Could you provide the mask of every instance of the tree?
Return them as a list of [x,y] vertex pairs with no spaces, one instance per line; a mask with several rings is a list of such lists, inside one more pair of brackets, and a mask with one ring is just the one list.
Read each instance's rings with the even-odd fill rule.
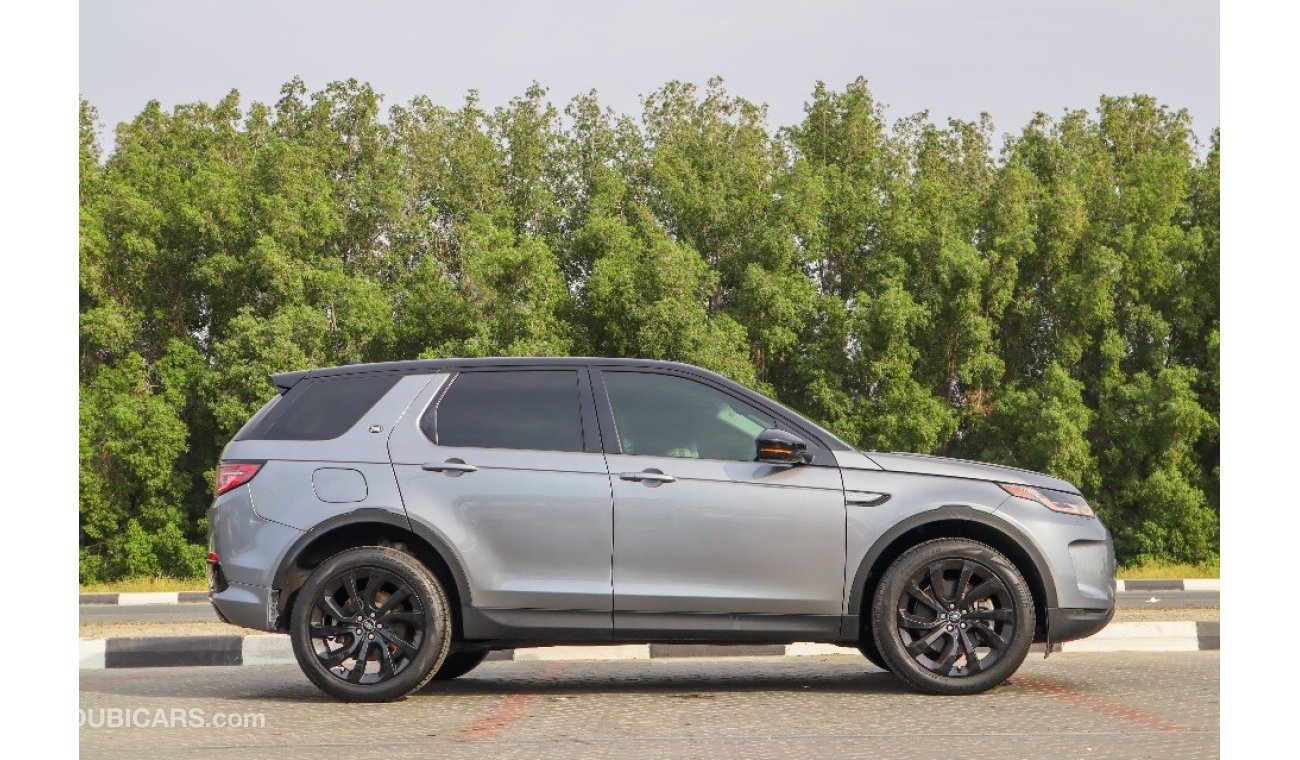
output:
[[1097,110],[1040,115],[995,147],[989,120],[936,122],[923,113],[890,122],[861,77],[838,90],[817,82],[798,124],[770,130],[765,106],[731,94],[718,78],[701,87],[673,81],[645,97],[640,115],[616,114],[588,92],[558,110],[536,82],[503,106],[488,109],[473,92],[456,108],[417,98],[383,113],[380,93],[353,79],[311,90],[298,78],[285,84],[276,103],[241,105],[239,94],[165,110],[155,101],[117,129],[114,148],[103,154],[94,107],[81,103],[79,153],[81,575],[84,581],[133,574],[197,574],[201,569],[212,470],[227,439],[275,393],[268,374],[316,366],[422,357],[578,353],[670,359],[702,365],[772,395],[862,447],[956,455],[1042,470],[1076,482],[1113,529],[1120,559],[1210,560],[1218,552],[1219,132],[1199,146],[1186,115],[1143,95],[1100,99]]

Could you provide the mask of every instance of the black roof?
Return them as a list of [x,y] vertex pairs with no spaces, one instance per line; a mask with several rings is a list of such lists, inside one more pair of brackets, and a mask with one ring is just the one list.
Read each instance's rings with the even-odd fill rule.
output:
[[454,358],[354,364],[273,374],[270,378],[282,394],[287,392],[303,379],[386,372],[411,373],[447,372],[475,368],[498,367],[559,367],[568,366],[661,368],[673,370],[711,379],[728,387],[762,406],[774,407],[785,412],[803,427],[811,428],[831,449],[852,450],[851,446],[796,412],[779,403],[712,371],[693,365],[671,361],[630,358],[582,357],[487,357],[483,358]]
[[627,366],[668,368],[716,377],[716,373],[695,366],[677,362],[659,360],[627,358],[577,357],[486,357],[482,358],[458,358],[415,360],[354,364],[279,373],[271,375],[272,382],[283,392],[291,388],[303,379],[365,373],[391,372],[414,373],[452,371],[464,369],[489,367],[568,366]]

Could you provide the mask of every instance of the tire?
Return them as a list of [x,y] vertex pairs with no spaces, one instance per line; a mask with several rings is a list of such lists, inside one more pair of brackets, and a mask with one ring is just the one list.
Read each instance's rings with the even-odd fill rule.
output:
[[870,632],[866,632],[860,639],[858,649],[871,664],[887,672],[889,671],[889,667],[876,647],[874,639]]
[[1004,682],[1024,662],[1035,633],[1035,613],[1031,592],[1021,573],[1005,556],[985,544],[965,539],[936,539],[911,548],[891,564],[874,593],[872,608],[872,636],[888,670],[912,687],[926,693],[957,695],[981,693]]
[[432,680],[437,681],[444,681],[457,678],[473,670],[485,660],[489,653],[488,651],[468,651],[466,652],[457,652],[448,654],[441,665],[435,673]]
[[296,598],[289,629],[295,655],[305,675],[326,694],[349,702],[380,702],[396,700],[424,686],[432,678],[450,651],[452,624],[448,602],[443,586],[421,562],[400,551],[385,547],[370,546],[347,550],[326,560],[312,572]]

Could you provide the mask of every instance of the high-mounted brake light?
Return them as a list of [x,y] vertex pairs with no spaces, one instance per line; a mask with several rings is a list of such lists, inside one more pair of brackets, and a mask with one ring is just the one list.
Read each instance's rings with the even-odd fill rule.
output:
[[220,495],[248,482],[255,476],[263,465],[259,463],[221,463],[218,468],[215,475],[215,494]]

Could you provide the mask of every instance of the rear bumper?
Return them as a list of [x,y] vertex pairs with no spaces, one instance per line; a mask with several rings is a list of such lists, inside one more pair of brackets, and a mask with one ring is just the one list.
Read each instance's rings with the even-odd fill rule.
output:
[[216,498],[209,512],[209,551],[218,557],[208,562],[209,598],[220,617],[228,623],[259,630],[275,630],[278,595],[272,586],[274,569],[295,540],[302,535],[302,531],[262,518],[254,509],[247,486],[241,486]]
[[1085,638],[1098,632],[1110,622],[1114,614],[1114,607],[1102,609],[1072,608],[1047,608],[1047,639],[1053,644]]
[[218,615],[224,622],[248,628],[260,630],[275,630],[275,618],[277,613],[275,592],[267,587],[231,583],[222,591],[211,591],[210,600]]

